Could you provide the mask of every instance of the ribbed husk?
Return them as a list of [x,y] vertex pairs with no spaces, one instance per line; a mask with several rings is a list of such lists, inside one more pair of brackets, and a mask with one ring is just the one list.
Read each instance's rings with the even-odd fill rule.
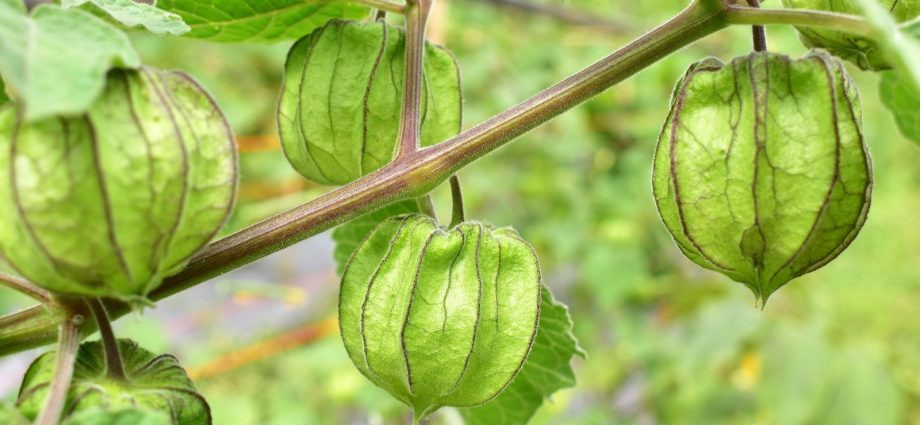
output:
[[[290,50],[285,67],[284,85],[278,106],[277,116],[282,145],[289,161],[300,174],[315,182],[332,185],[346,184],[378,169],[392,160],[397,143],[403,97],[405,33],[400,29],[381,22],[361,23],[352,21],[334,20],[297,42]],[[451,54],[441,47],[425,44],[421,110],[421,146],[430,146],[456,135],[460,130],[462,104],[459,67]]]
[[161,283],[163,278],[180,270],[194,253],[213,238],[231,211],[237,186],[237,162],[235,142],[224,116],[206,91],[185,74],[144,68],[138,71],[114,71],[109,74],[105,91],[85,115],[62,117],[24,123],[12,107],[0,109],[0,177],[0,256],[14,271],[42,287],[61,294],[139,299]]
[[682,251],[697,264],[722,273],[748,286],[763,304],[770,294],[793,278],[818,269],[839,255],[853,241],[868,215],[872,183],[870,158],[862,136],[860,102],[857,90],[840,63],[822,51],[814,51],[798,61],[779,54],[753,53],[726,64],[711,58],[693,65],[679,82],[672,101],[672,108],[660,137],[654,163],[653,189],[661,217]]
[[[133,340],[121,339],[118,343],[127,376],[123,379],[115,379],[106,376],[106,363],[104,349],[100,341],[87,342],[80,346],[75,367],[73,381],[69,390],[63,419],[97,410],[115,413],[122,409],[131,408],[152,412],[162,412],[170,425],[210,425],[212,421],[209,405],[197,390],[175,357],[170,355],[156,355],[138,346]],[[24,377],[16,404],[18,410],[28,418],[33,420],[39,415],[48,394],[49,385],[54,376],[56,359],[55,352],[48,352],[39,357],[31,364]]]
[[511,381],[523,365],[533,343],[540,314],[541,280],[538,260],[532,248],[511,229],[492,229],[480,223],[463,223],[450,230],[440,228],[430,217],[417,214],[393,217],[384,221],[367,237],[353,255],[343,275],[339,307],[341,332],[347,350],[356,367],[370,380],[412,408],[420,418],[442,406],[473,406],[483,404],[498,395]]

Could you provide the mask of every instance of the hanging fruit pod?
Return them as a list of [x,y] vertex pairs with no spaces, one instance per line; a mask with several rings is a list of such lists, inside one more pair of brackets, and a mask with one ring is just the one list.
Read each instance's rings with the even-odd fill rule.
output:
[[339,307],[341,332],[347,350],[356,367],[371,381],[411,407],[419,419],[443,406],[477,406],[494,398],[508,385],[523,365],[533,343],[540,315],[541,279],[537,257],[531,247],[511,228],[493,229],[481,223],[464,222],[449,230],[442,228],[429,216],[414,214],[390,218],[379,224],[354,253],[343,274]]
[[[145,423],[164,423],[172,425],[210,425],[212,420],[209,406],[204,398],[199,394],[176,358],[170,355],[156,355],[138,346],[133,340],[121,339],[118,344],[125,371],[125,377],[113,377],[107,375],[106,359],[103,344],[98,341],[84,343],[79,348],[73,376],[64,411],[63,423],[77,422],[81,418],[86,418],[86,423],[95,423],[88,418],[120,418],[123,422],[112,423],[135,423],[140,418],[150,418],[155,421]],[[36,359],[25,374],[16,404],[17,408],[26,417],[33,420],[38,416],[45,402],[55,372],[56,352],[49,352]]]
[[[333,185],[346,184],[378,169],[392,161],[397,143],[403,97],[405,35],[403,30],[381,22],[367,23],[339,20],[333,20],[297,42],[290,50],[285,67],[284,85],[277,112],[278,124],[282,145],[289,161],[300,174],[317,183]],[[460,131],[462,104],[459,68],[451,54],[442,47],[426,44],[424,51],[424,77],[421,101],[421,146],[430,146],[454,136]]]
[[104,92],[84,115],[23,122],[13,107],[0,108],[0,176],[0,259],[18,274],[51,291],[65,295],[114,297],[129,300],[143,298],[166,277],[179,271],[196,251],[213,238],[231,211],[237,184],[237,160],[235,143],[228,124],[213,100],[196,82],[183,73],[144,68],[138,71],[111,71]]
[[869,211],[872,182],[870,158],[862,137],[860,101],[857,90],[840,63],[824,51],[815,51],[796,61],[783,55],[760,52],[737,58],[727,64],[715,59],[703,60],[690,68],[675,89],[670,114],[661,133],[655,157],[653,176],[654,194],[661,217],[680,249],[698,265],[724,274],[748,286],[761,303],[789,280],[820,268],[838,256],[855,238]]

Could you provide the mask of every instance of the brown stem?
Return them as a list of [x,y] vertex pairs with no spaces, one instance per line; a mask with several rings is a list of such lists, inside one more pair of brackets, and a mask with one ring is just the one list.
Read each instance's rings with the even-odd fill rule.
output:
[[456,174],[451,176],[449,180],[450,182],[451,192],[453,205],[452,216],[450,227],[452,228],[462,223],[465,219],[465,215],[462,192],[459,180]]
[[399,141],[397,158],[405,158],[418,152],[420,144],[421,116],[421,101],[424,77],[423,72],[425,45],[425,32],[433,0],[408,0],[406,10],[405,70],[403,92],[403,102],[400,120]]
[[80,335],[80,327],[83,322],[83,316],[79,314],[70,314],[60,325],[59,347],[57,353],[55,371],[44,406],[35,423],[37,425],[55,425],[59,422],[67,400],[67,395],[73,378],[74,365],[79,347]]
[[[765,27],[762,25],[753,25],[752,29],[753,47],[755,51],[759,52],[763,52],[767,51],[767,45]],[[747,0],[748,4],[753,8],[760,8],[760,0]]]
[[[721,0],[696,0],[676,17],[605,58],[510,109],[444,142],[398,159],[389,165],[310,202],[275,216],[209,245],[193,257],[183,271],[166,279],[149,297],[156,302],[224,273],[263,257],[351,219],[397,201],[422,196],[463,167],[513,140],[517,137],[631,76],[671,53],[728,25],[725,14],[725,7]],[[29,310],[15,314],[11,320],[23,320],[34,325],[32,335],[0,329],[0,355],[18,351],[46,343],[54,336],[54,329],[47,326],[53,320]],[[115,318],[131,310],[126,304],[107,300],[108,311]]]
[[93,299],[88,301],[96,322],[98,328],[105,353],[106,363],[106,376],[113,379],[122,381],[126,380],[126,375],[117,339],[112,328],[110,320],[105,306],[100,299]]
[[0,284],[30,297],[44,304],[49,305],[53,301],[50,292],[38,287],[27,280],[0,272]]

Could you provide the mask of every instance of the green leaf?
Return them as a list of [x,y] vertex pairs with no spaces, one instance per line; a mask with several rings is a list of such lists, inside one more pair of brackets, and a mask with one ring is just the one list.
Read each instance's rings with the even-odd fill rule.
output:
[[180,35],[192,30],[183,20],[181,16],[159,9],[154,6],[130,0],[62,0],[61,5],[66,8],[78,7],[86,4],[90,4],[110,15],[115,20],[129,27],[142,26],[152,33]]
[[318,0],[285,0],[263,1],[233,0],[160,0],[156,7],[181,16],[192,29],[185,36],[220,42],[234,42],[249,41],[272,42],[300,38],[334,18],[355,19],[366,17],[370,11],[367,7],[340,1]]
[[510,386],[495,399],[482,406],[460,409],[461,414],[468,425],[525,425],[539,408],[552,394],[561,389],[575,386],[576,381],[574,372],[571,366],[571,360],[576,356],[584,358],[584,354],[572,332],[572,321],[565,305],[556,301],[548,288],[544,286],[541,307],[541,315],[536,339],[526,362]]
[[374,229],[379,223],[388,218],[402,214],[420,212],[416,200],[409,200],[396,203],[377,210],[352,220],[336,228],[332,233],[332,237],[336,244],[334,251],[334,258],[337,264],[337,272],[341,275],[348,261],[358,246]]
[[[169,412],[168,423],[172,425],[199,425],[211,423],[211,414],[207,402],[197,391],[176,358],[170,355],[156,355],[140,347],[133,341],[121,338],[118,343],[124,366],[126,378],[107,377],[105,353],[101,341],[84,342],[80,347],[75,366],[73,381],[68,393],[66,410],[69,416],[64,419],[87,420],[78,424],[127,424],[136,422],[99,422],[100,418],[96,412],[102,410],[118,416],[134,417],[135,413],[123,412],[124,409],[138,409],[154,413]],[[54,375],[56,352],[48,352],[35,360],[25,374],[17,403],[24,416],[33,420],[38,416],[48,392],[48,386]],[[145,425],[161,424],[155,416],[144,415]]]
[[[890,64],[886,57],[884,49],[880,49],[877,43],[870,38],[832,30],[807,27],[797,27],[801,39],[806,46],[826,49],[834,55],[854,63],[862,69],[877,71],[891,68]],[[783,0],[784,7],[803,9],[823,10],[833,12],[847,14],[860,14],[859,5],[852,0]],[[897,22],[902,22],[910,20],[920,15],[920,1],[914,0],[872,0],[882,7],[887,15]]]
[[884,105],[893,113],[899,129],[904,136],[920,145],[920,92],[915,89],[913,85],[909,84],[902,75],[895,72],[884,72],[881,77],[879,95]]
[[884,50],[889,62],[897,72],[902,73],[906,82],[913,85],[920,92],[920,21],[915,20],[904,24],[902,29],[888,11],[874,0],[857,0],[857,4],[865,17],[875,32],[875,38],[880,47]]
[[63,425],[170,425],[170,417],[164,412],[142,410],[130,407],[113,411],[109,411],[99,408],[88,409],[73,415],[66,420]]
[[65,9],[50,5],[40,5],[30,16],[3,1],[0,5],[0,70],[11,94],[23,104],[26,120],[33,120],[58,114],[75,114],[85,111],[102,92],[107,71],[114,67],[139,67],[140,60],[125,34],[113,26],[87,12],[76,9]]

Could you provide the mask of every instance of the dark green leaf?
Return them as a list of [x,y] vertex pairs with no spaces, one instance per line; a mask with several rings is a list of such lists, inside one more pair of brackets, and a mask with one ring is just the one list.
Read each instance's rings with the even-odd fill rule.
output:
[[387,218],[401,214],[420,212],[417,203],[413,200],[399,202],[380,209],[352,220],[340,226],[333,231],[332,237],[336,244],[334,252],[334,258],[337,264],[337,273],[341,274],[352,254],[358,246],[377,225]]
[[190,31],[190,27],[178,15],[159,9],[154,6],[129,0],[62,0],[61,3],[64,8],[77,7],[84,5],[92,5],[111,16],[112,18],[128,27],[142,26],[152,33],[180,35]]
[[914,87],[906,81],[902,75],[895,72],[884,72],[881,77],[879,94],[884,105],[893,113],[899,129],[904,136],[920,145],[920,95]]
[[124,32],[85,11],[48,5],[38,6],[30,16],[7,2],[0,2],[0,68],[10,93],[24,105],[26,119],[32,120],[57,114],[75,114],[85,111],[102,92],[107,71],[114,67],[136,67],[140,65],[140,60]]
[[268,1],[224,0],[160,0],[156,7],[180,15],[192,29],[186,36],[221,42],[257,41],[270,42],[299,38],[334,18],[357,19],[367,16],[369,8],[340,1],[316,0],[282,0]]
[[572,322],[565,305],[555,301],[549,289],[544,286],[540,321],[536,340],[525,364],[509,387],[491,402],[478,407],[458,409],[468,425],[525,425],[545,400],[558,390],[575,385],[575,376],[570,363],[574,356],[584,357],[584,353],[572,333]]

